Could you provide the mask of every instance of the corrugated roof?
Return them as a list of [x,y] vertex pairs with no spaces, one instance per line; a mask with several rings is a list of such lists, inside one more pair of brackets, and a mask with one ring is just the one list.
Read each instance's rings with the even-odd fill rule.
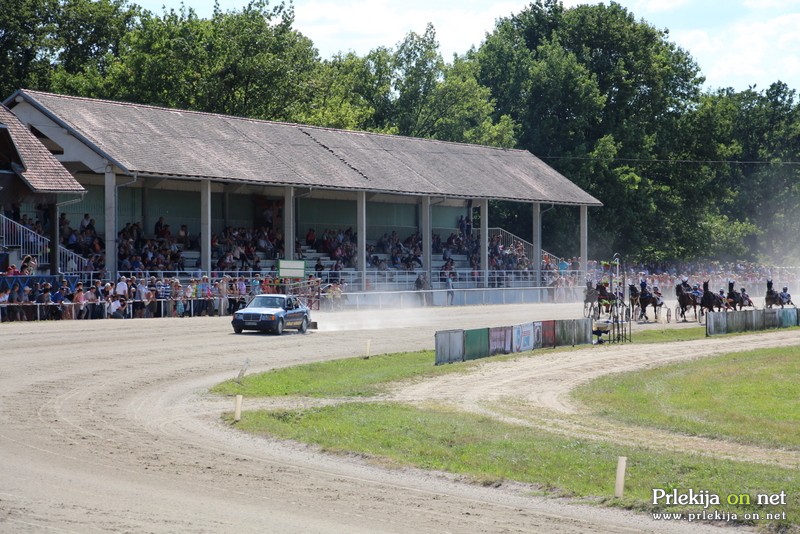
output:
[[309,187],[452,197],[500,199],[579,205],[602,205],[599,201],[527,151],[504,149],[397,136],[329,129],[196,112],[22,90],[19,94],[95,148],[99,153],[130,173],[198,177],[262,184],[286,184]]
[[6,106],[0,104],[0,121],[8,130],[21,161],[21,168],[14,164],[13,169],[35,193],[82,193],[86,191],[81,185],[50,152],[18,119]]

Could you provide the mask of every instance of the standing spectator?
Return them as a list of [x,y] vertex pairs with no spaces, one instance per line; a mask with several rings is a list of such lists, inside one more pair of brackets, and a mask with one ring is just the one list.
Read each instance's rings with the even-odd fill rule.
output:
[[89,214],[85,212],[83,219],[81,220],[79,228],[80,232],[85,232],[87,228],[91,222],[91,218]]
[[135,288],[135,293],[133,305],[133,313],[135,318],[140,318],[144,317],[145,303],[145,295],[147,291],[147,288],[143,279],[140,278],[137,282]]
[[160,216],[154,226],[154,237],[159,238],[164,237],[164,234],[166,225],[163,216]]
[[426,303],[425,298],[425,294],[423,293],[424,285],[424,273],[419,273],[415,281],[415,290],[419,292],[420,304],[424,306]]
[[455,272],[450,271],[448,275],[446,280],[447,296],[447,305],[453,305],[454,299],[454,286]]
[[129,289],[128,287],[127,280],[125,276],[119,276],[119,280],[114,289],[113,294],[118,296],[127,298]]

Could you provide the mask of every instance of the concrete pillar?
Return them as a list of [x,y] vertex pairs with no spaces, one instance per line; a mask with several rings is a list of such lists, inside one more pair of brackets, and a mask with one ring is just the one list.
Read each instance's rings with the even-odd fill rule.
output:
[[105,245],[105,257],[106,269],[112,282],[116,282],[118,273],[117,242],[117,198],[116,175],[111,165],[107,165],[105,169],[104,189],[105,201],[105,231],[104,235]]
[[541,218],[541,203],[532,203],[532,234],[533,256],[530,258],[535,270],[536,280],[535,287],[541,285],[542,281],[541,265],[542,259],[542,241]]
[[580,208],[580,268],[585,277],[588,267],[588,206],[582,205]]
[[60,239],[59,232],[60,230],[58,221],[59,219],[59,211],[55,199],[53,203],[45,206],[50,223],[48,230],[48,237],[50,241],[49,262],[48,268],[50,276],[56,276],[59,272],[59,245]]
[[483,271],[483,287],[488,287],[489,277],[489,271],[488,248],[489,243],[488,228],[488,199],[481,199],[479,203],[480,209],[480,245],[481,255],[480,260]]
[[431,204],[431,198],[428,196],[423,196],[421,200],[420,209],[420,221],[422,244],[423,269],[427,274],[428,281],[433,281],[432,264],[433,255],[432,252],[432,227]]
[[366,215],[366,193],[362,191],[357,192],[357,258],[356,269],[362,273],[362,290],[366,291],[366,236],[367,232]]
[[295,220],[295,198],[294,187],[288,185],[284,190],[283,226],[284,238],[284,259],[289,260],[294,259],[295,235],[296,235]]
[[204,273],[211,272],[211,181],[207,179],[201,181],[200,186],[201,209],[200,242],[201,268]]

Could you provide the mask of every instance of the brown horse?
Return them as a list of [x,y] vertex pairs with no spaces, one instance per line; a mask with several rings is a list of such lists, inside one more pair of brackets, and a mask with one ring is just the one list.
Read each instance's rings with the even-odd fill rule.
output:
[[686,313],[690,306],[694,312],[695,319],[697,319],[697,307],[699,303],[697,297],[687,290],[688,285],[680,284],[676,286],[676,295],[680,311],[680,315],[683,321],[687,323]]
[[652,305],[654,312],[654,319],[658,320],[660,309],[663,303],[656,295],[649,293],[646,295],[642,295],[635,284],[629,284],[630,302],[632,309],[637,305],[640,307],[639,320],[643,319],[649,321],[647,314],[647,307]]

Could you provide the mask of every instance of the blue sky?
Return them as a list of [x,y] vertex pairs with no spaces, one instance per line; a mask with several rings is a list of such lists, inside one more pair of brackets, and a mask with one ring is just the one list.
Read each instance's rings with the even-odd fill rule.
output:
[[[638,19],[643,19],[659,29],[669,29],[670,39],[690,53],[706,77],[706,88],[729,87],[742,91],[752,85],[763,90],[778,79],[800,92],[800,0],[618,0]],[[449,60],[453,53],[463,53],[472,45],[478,46],[494,25],[495,20],[520,11],[528,5],[528,1],[456,0],[294,0],[296,19],[294,27],[312,40],[324,59],[340,51],[354,51],[361,55],[378,46],[394,47],[410,31],[423,32],[428,21],[434,24],[443,56]],[[133,0],[131,1],[160,14],[162,5],[178,9],[181,0]],[[184,0],[202,17],[210,17],[213,7],[213,0]],[[238,8],[246,4],[247,0],[219,0],[223,10]],[[582,4],[608,3],[608,0],[562,0],[566,7]]]

